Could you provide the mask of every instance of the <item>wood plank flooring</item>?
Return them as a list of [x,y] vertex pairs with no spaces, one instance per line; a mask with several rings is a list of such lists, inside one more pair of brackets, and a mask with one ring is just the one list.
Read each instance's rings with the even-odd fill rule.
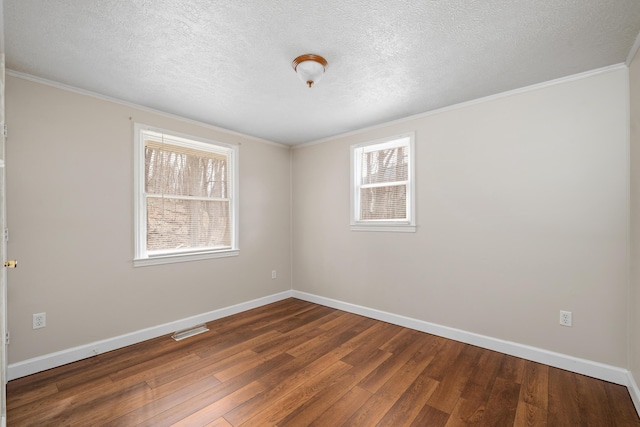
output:
[[209,323],[209,332],[177,342],[166,336],[13,381],[7,385],[8,426],[206,426],[210,427],[265,426],[554,426],[640,426],[640,421],[625,387],[506,355],[295,299],[282,301]]

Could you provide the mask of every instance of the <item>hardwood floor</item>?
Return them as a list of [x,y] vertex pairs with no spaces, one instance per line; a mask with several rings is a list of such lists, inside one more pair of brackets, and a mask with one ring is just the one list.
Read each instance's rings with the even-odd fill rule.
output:
[[467,426],[640,426],[640,421],[625,387],[506,355],[295,299],[289,299],[209,323],[209,332],[177,342],[166,336],[13,381],[8,384],[8,426],[14,426],[247,426]]

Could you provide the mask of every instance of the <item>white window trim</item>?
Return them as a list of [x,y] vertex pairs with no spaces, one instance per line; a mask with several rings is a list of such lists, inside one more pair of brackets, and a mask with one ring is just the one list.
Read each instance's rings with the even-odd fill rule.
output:
[[[350,149],[351,160],[350,167],[350,230],[355,231],[409,232],[416,232],[415,163],[415,132],[408,133],[352,145]],[[360,175],[360,162],[355,153],[361,149],[365,152],[396,147],[400,145],[397,141],[405,138],[409,138],[409,172],[408,170],[409,179],[407,183],[407,207],[408,219],[404,220],[373,220],[361,221],[357,219],[359,208],[360,196],[359,192],[360,186],[357,185],[356,177]],[[386,186],[394,183],[385,183]]]
[[[239,150],[238,146],[196,137],[138,123],[134,123],[134,239],[135,253],[133,263],[134,267],[155,265],[235,256],[239,255],[238,223],[239,219],[238,209],[239,197]],[[182,253],[161,254],[149,256],[146,250],[146,205],[144,195],[144,182],[143,178],[144,170],[144,143],[140,135],[143,130],[161,133],[180,139],[190,140],[230,149],[229,174],[232,180],[229,192],[232,198],[231,203],[231,215],[233,223],[231,241],[232,247],[216,250],[207,249],[190,251]]]

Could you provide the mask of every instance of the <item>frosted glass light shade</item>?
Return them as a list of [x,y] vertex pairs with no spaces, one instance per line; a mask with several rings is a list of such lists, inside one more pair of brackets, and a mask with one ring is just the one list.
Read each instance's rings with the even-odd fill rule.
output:
[[298,57],[293,61],[292,65],[301,80],[310,88],[322,78],[328,62],[322,56],[311,54],[306,54]]

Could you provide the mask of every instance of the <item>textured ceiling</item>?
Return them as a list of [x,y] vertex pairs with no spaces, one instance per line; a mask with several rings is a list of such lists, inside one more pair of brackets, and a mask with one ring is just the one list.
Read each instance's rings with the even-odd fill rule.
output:
[[[312,141],[461,102],[625,61],[640,30],[640,0],[302,0],[293,1],[279,0],[4,0],[6,60],[9,69],[277,142],[296,144]],[[291,67],[291,61],[303,52],[323,55],[329,63],[325,77],[310,90],[298,79]]]

